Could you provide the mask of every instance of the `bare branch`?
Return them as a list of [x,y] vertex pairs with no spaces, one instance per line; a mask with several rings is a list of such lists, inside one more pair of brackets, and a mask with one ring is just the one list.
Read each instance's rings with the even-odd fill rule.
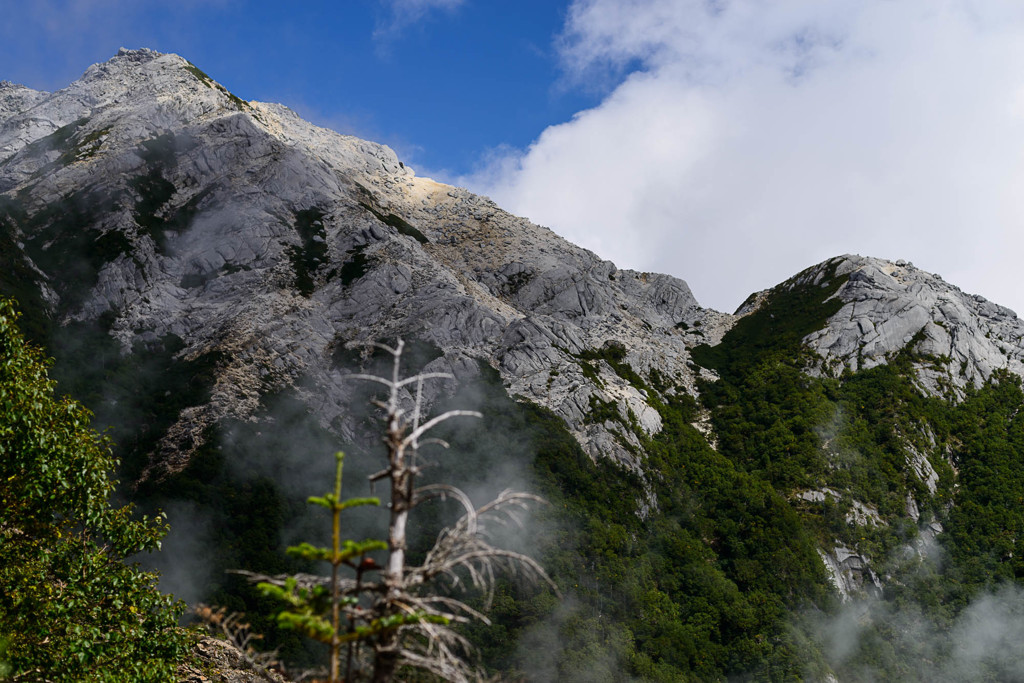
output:
[[367,348],[367,347],[380,349],[385,351],[392,355],[394,355],[401,352],[401,349],[404,344],[399,339],[398,348],[394,349],[382,343],[371,341],[351,341],[344,344],[348,348]]
[[430,372],[426,373],[421,373],[400,381],[395,385],[400,388],[409,384],[421,382],[426,379],[455,379],[455,376],[450,373],[444,372]]
[[463,507],[466,511],[466,516],[476,518],[476,511],[472,504],[472,502],[466,494],[456,487],[444,484],[432,484],[420,488],[415,491],[415,495],[417,502],[429,500],[435,498],[440,498],[444,500],[449,496],[457,500]]
[[373,375],[363,374],[350,374],[344,376],[344,379],[355,379],[369,381],[381,384],[391,388],[394,386],[393,382],[385,378]]
[[403,445],[415,444],[417,438],[438,424],[454,417],[464,416],[482,418],[483,416],[480,412],[476,411],[462,410],[451,410],[433,418],[417,428],[402,441]]
[[389,469],[385,469],[378,472],[368,477],[371,482],[375,482],[388,476],[390,471]]
[[439,446],[444,449],[450,448],[450,444],[442,439],[438,438],[429,438],[418,442],[418,446],[433,445]]
[[369,381],[384,385],[390,388],[398,389],[423,380],[436,378],[443,379],[456,379],[451,373],[439,372],[430,372],[421,374],[401,380],[395,381],[375,375],[356,373],[345,375],[343,379],[355,379]]

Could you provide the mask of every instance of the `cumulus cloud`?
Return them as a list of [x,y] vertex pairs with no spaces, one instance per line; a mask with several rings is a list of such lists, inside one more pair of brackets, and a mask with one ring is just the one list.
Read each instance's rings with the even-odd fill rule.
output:
[[1024,244],[1024,205],[1018,199],[1024,165],[1024,7],[1013,0],[866,0],[862,2],[786,0],[575,0],[558,43],[567,82],[574,87],[606,87],[602,103],[542,132],[527,149],[493,149],[476,173],[457,181],[625,267],[672,273],[687,280],[702,304],[731,311],[751,292],[772,285],[825,258],[847,252],[911,260],[964,288],[1024,312],[1024,298],[1015,284],[1017,255]]

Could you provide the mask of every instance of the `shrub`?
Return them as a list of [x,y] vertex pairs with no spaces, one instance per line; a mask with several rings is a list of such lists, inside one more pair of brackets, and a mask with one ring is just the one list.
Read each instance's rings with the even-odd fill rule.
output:
[[73,400],[56,398],[47,371],[49,362],[25,341],[16,325],[17,315],[11,302],[0,298],[0,586],[0,642],[6,642],[5,667],[15,680],[145,682],[174,681],[175,667],[186,651],[189,636],[175,625],[183,607],[156,589],[156,576],[122,562],[127,556],[157,548],[166,528],[162,517],[134,519],[131,506],[113,507],[109,500],[115,485],[108,475],[117,464],[110,451],[109,441],[89,427],[89,412]]

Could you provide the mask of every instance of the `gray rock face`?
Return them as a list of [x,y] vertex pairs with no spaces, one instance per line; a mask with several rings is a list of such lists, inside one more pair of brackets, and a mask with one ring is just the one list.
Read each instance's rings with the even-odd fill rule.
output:
[[202,669],[190,664],[182,664],[177,671],[177,679],[183,683],[285,683],[285,679],[277,673],[252,664],[239,649],[229,642],[208,636],[202,636],[193,647],[193,653],[202,665]]
[[834,295],[846,304],[829,321],[827,326],[806,338],[805,343],[824,358],[823,368],[835,370],[844,366],[854,370],[878,365],[907,347],[920,356],[917,365],[921,387],[932,394],[960,393],[967,384],[980,385],[1000,368],[1024,376],[1024,325],[1011,310],[990,302],[979,296],[967,294],[937,276],[920,270],[905,261],[890,262],[879,259],[847,255],[823,264],[818,269],[836,266],[836,275],[848,275],[848,280]]
[[33,90],[21,85],[5,81],[0,81],[0,124],[14,115],[26,112],[49,94],[47,93]]
[[[313,126],[282,105],[241,101],[180,56],[124,49],[110,61],[90,67],[80,80],[55,93],[39,93],[7,84],[0,88],[0,197],[16,200],[23,214],[7,214],[6,224],[29,262],[47,275],[39,283],[53,310],[65,320],[106,318],[124,353],[172,334],[183,341],[182,360],[221,353],[211,400],[184,410],[154,455],[154,465],[179,469],[213,424],[228,417],[248,419],[265,393],[302,381],[320,421],[350,429],[347,406],[355,392],[331,358],[346,342],[415,338],[432,343],[444,353],[438,368],[471,375],[479,360],[496,368],[510,394],[523,396],[556,412],[593,457],[610,457],[635,467],[633,433],[590,422],[591,398],[615,404],[624,421],[632,414],[648,434],[661,429],[660,418],[643,393],[599,359],[588,377],[578,354],[616,344],[625,348],[625,361],[644,378],[655,368],[678,391],[695,391],[688,348],[719,337],[733,318],[700,308],[685,283],[673,277],[621,270],[539,226],[506,213],[485,198],[417,176],[389,148]],[[63,239],[87,246],[91,256],[72,286],[68,273],[47,262]],[[69,215],[73,225],[51,218]]]
[[819,554],[826,569],[843,602],[849,602],[853,597],[866,594],[874,596],[881,595],[882,585],[877,575],[870,566],[870,559],[850,549],[841,543],[837,544],[830,552],[819,550]]

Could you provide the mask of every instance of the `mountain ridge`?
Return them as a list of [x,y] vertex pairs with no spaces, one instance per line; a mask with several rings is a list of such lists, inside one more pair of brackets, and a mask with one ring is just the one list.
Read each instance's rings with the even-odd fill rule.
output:
[[[28,213],[82,187],[124,197],[119,213],[97,228],[101,238],[119,231],[130,244],[122,269],[99,263],[94,290],[72,316],[96,317],[112,309],[119,312],[111,330],[124,349],[171,333],[186,339],[191,331],[181,312],[183,306],[206,307],[228,280],[243,288],[254,285],[247,269],[260,270],[268,299],[245,314],[270,326],[288,310],[297,313],[317,305],[318,296],[278,296],[290,275],[271,262],[289,250],[303,277],[324,279],[331,274],[296,253],[342,261],[354,276],[368,256],[380,263],[368,278],[349,283],[358,292],[326,305],[337,319],[357,318],[358,325],[331,329],[321,320],[300,336],[321,339],[321,349],[287,361],[299,368],[317,364],[337,335],[348,341],[410,334],[392,321],[404,319],[416,329],[417,311],[428,311],[446,327],[435,326],[426,339],[448,348],[458,337],[460,347],[475,355],[486,345],[516,392],[533,397],[578,424],[590,398],[550,397],[568,385],[564,380],[548,385],[548,368],[537,365],[540,357],[583,381],[571,355],[646,327],[661,329],[665,349],[675,357],[674,372],[692,387],[692,374],[685,364],[685,342],[671,327],[711,315],[698,307],[685,283],[668,276],[625,272],[539,227],[504,213],[488,200],[414,176],[388,148],[331,133],[305,123],[284,107],[256,103],[241,105],[224,90],[196,75],[186,59],[145,51],[124,51],[110,62],[90,68],[79,82],[36,103],[30,113],[6,121],[0,134],[0,150],[6,150],[0,189],[17,194]],[[373,317],[384,301],[400,301],[416,280],[419,301],[407,307],[407,316]],[[592,452],[629,457],[613,440],[577,429],[577,434]],[[295,235],[291,216],[305,210],[323,214],[308,236]],[[605,371],[625,405],[650,416],[639,395]],[[177,220],[198,220],[202,229],[228,213],[233,225],[216,224],[207,231],[166,229]],[[144,106],[133,114],[122,102],[125,74],[135,74],[130,89]],[[50,135],[27,140],[47,111],[53,111]],[[187,121],[183,134],[168,139],[162,126]],[[634,350],[644,367],[654,367],[654,350]],[[42,177],[32,175],[62,159],[71,162]],[[244,198],[258,196],[270,206],[240,205]],[[196,177],[212,178],[215,188],[198,189]],[[135,173],[134,187],[119,185],[116,178]],[[162,88],[175,88],[152,101],[146,93]],[[239,224],[264,224],[259,237]],[[229,334],[236,345],[247,332],[238,328]],[[40,140],[71,149],[40,149]],[[155,300],[179,313],[156,312]],[[147,297],[138,294],[138,280],[147,282]],[[95,177],[116,179],[112,186],[94,182]],[[160,253],[163,238],[174,256]],[[450,291],[451,297],[437,296],[431,289]],[[139,80],[159,83],[139,89]],[[538,348],[522,349],[524,338]],[[146,171],[151,159],[158,172]],[[198,343],[184,353],[197,354]],[[166,196],[145,197],[156,190]]]
[[[823,571],[846,602],[906,589],[908,566],[927,563],[936,539],[964,534],[953,499],[972,494],[970,413],[1024,374],[1024,325],[1010,310],[959,289],[909,263],[846,254],[829,259],[751,297],[732,315],[701,307],[684,281],[670,276],[624,270],[471,192],[419,177],[389,148],[311,125],[282,105],[242,101],[184,58],[145,50],[123,50],[64,89],[49,94],[0,83],[0,292],[22,302],[26,330],[53,352],[69,386],[88,395],[100,417],[118,420],[132,482],[151,489],[207,466],[239,433],[282,428],[289,420],[266,412],[279,399],[333,441],[366,443],[364,392],[347,379],[374,362],[365,344],[400,337],[420,345],[423,370],[450,372],[480,395],[492,393],[537,421],[567,459],[549,467],[579,517],[608,530],[609,557],[646,558],[645,524],[669,534],[648,541],[679,567],[716,566],[708,583],[648,579],[675,610],[707,585],[739,602],[770,589],[744,552],[765,543],[764,529],[797,528],[794,556],[771,550],[798,570],[785,580],[804,587]],[[602,491],[588,476],[623,498],[614,504],[637,519],[625,522],[579,491]],[[584,450],[584,465],[554,435],[561,428]],[[443,405],[454,389],[431,387],[427,405]],[[716,627],[741,640],[749,635],[726,618]],[[817,545],[816,569],[799,564],[808,553],[810,537]],[[711,511],[725,516],[723,530],[712,531]],[[771,609],[796,608],[775,594]]]

